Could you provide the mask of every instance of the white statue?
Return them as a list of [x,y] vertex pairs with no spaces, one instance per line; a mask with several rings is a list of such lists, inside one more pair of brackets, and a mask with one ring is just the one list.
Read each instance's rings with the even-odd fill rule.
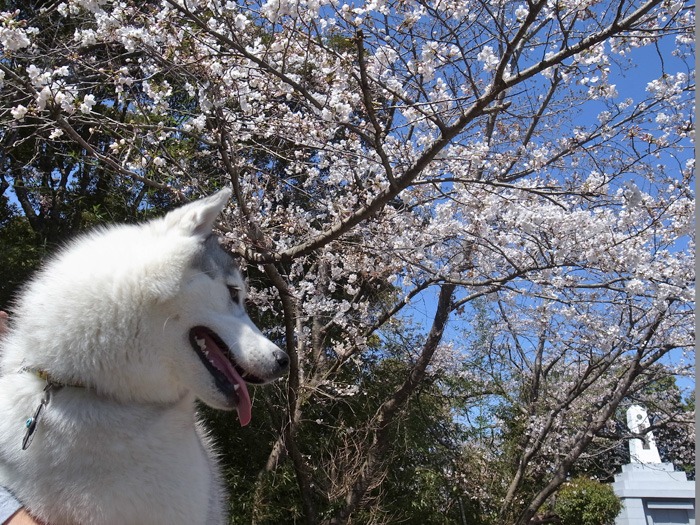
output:
[[631,463],[660,464],[661,460],[654,438],[652,431],[644,431],[650,426],[649,419],[646,411],[643,407],[636,405],[632,405],[627,411],[627,424],[630,431],[636,434],[645,434],[642,439],[635,438],[629,441],[629,446],[631,459]]

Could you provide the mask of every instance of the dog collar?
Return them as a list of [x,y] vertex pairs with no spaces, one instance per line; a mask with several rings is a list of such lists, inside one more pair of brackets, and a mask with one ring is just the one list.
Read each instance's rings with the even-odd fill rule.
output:
[[85,388],[83,384],[59,382],[52,378],[48,372],[44,370],[25,367],[20,371],[31,373],[47,382],[43,390],[43,395],[41,400],[33,415],[25,420],[25,426],[26,430],[22,442],[22,450],[26,450],[32,442],[34,433],[41,413],[43,408],[49,404],[52,392],[64,387]]
[[56,388],[66,387],[81,388],[87,388],[83,384],[76,382],[65,382],[57,380],[46,371],[45,370],[27,367],[24,367],[20,370],[23,372],[28,372],[33,374],[45,381],[49,385]]

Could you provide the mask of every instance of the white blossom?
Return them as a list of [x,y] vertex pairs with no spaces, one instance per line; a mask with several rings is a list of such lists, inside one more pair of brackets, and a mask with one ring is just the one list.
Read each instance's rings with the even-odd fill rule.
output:
[[31,27],[25,28],[21,22],[15,19],[19,14],[19,10],[12,12],[0,12],[0,44],[8,51],[16,51],[27,47],[31,45],[30,35],[35,34],[37,30]]
[[84,96],[83,101],[80,105],[79,108],[81,112],[87,114],[91,112],[93,107],[95,106],[96,102],[95,95],[89,94]]
[[39,88],[43,87],[50,81],[51,75],[49,71],[43,71],[33,64],[31,64],[27,69],[27,73],[31,82],[34,87]]
[[15,107],[11,110],[12,117],[17,120],[20,120],[24,118],[28,111],[28,108],[20,104]]
[[499,57],[495,53],[493,47],[488,45],[484,46],[477,56],[478,61],[484,62],[483,69],[488,71],[495,70],[498,65],[500,61]]

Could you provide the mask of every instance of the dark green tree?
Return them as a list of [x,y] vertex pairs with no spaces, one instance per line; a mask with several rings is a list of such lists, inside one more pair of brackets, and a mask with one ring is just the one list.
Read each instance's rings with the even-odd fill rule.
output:
[[585,477],[578,477],[564,484],[557,494],[553,512],[559,517],[561,525],[613,525],[617,516],[622,508],[622,504],[620,500],[615,494],[611,486]]

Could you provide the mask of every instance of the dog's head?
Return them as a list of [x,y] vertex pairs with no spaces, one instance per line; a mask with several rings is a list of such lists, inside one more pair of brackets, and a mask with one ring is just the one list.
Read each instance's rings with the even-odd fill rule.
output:
[[289,362],[287,354],[266,338],[250,320],[245,309],[246,286],[235,261],[220,247],[217,237],[212,234],[214,222],[230,198],[231,190],[225,189],[209,197],[185,205],[156,220],[141,225],[110,227],[77,240],[50,263],[24,291],[14,315],[16,323],[8,338],[6,349],[9,355],[5,364],[43,370],[60,382],[82,385],[125,402],[171,402],[191,393],[205,403],[219,409],[238,409],[240,424],[248,424],[251,416],[251,403],[246,383],[261,384],[286,374]]
[[[172,371],[178,382],[188,386],[200,400],[213,407],[223,409],[237,408],[241,424],[248,424],[251,416],[251,403],[246,383],[261,384],[271,381],[286,373],[289,363],[288,355],[266,338],[249,318],[245,308],[246,286],[236,263],[230,255],[221,248],[218,238],[211,233],[214,222],[230,197],[230,190],[222,190],[213,196],[188,204],[166,215],[155,227],[161,226],[168,235],[182,236],[195,243],[194,255],[187,264],[177,294],[162,302],[159,309],[166,312],[163,331],[175,335],[172,346],[181,346],[185,333],[190,352],[175,354],[175,365]],[[193,355],[197,362],[192,364]]]

